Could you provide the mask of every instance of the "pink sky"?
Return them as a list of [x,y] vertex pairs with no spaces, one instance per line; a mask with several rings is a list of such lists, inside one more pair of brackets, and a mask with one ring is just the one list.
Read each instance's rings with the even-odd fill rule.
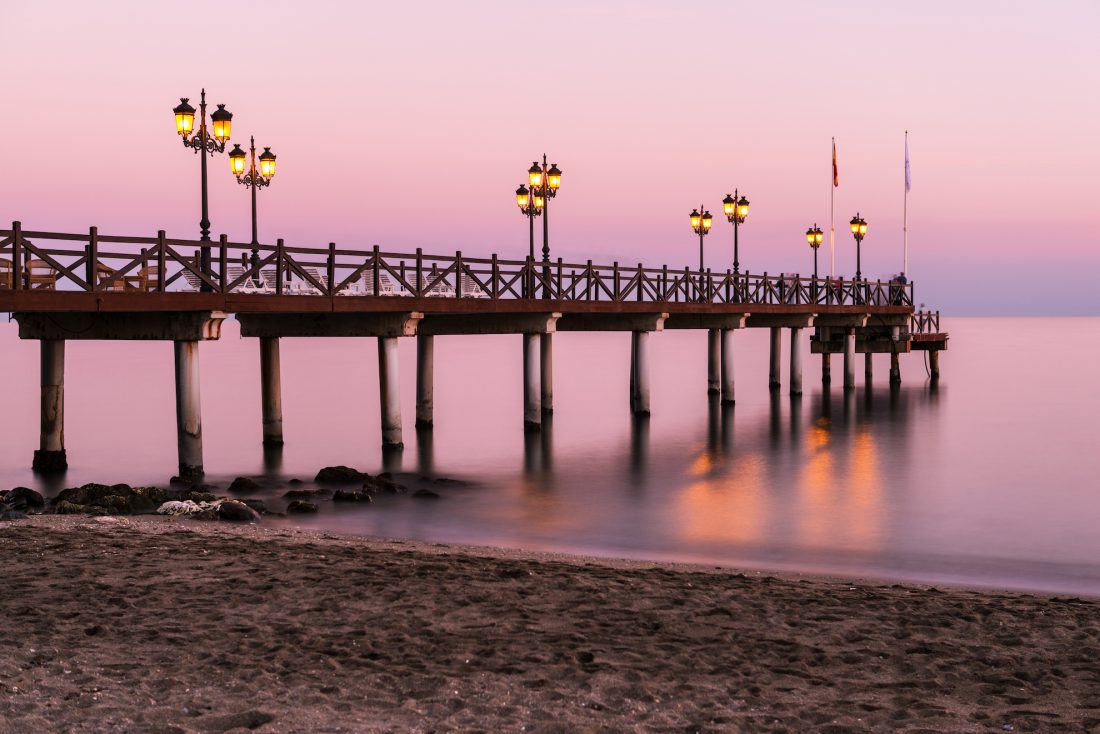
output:
[[[840,186],[836,193],[838,271],[854,271],[854,247],[845,223],[858,209],[871,225],[863,250],[865,274],[885,277],[901,268],[902,140],[908,127],[914,184],[909,198],[911,269],[920,300],[953,313],[1100,313],[1093,280],[1100,270],[1097,121],[1100,117],[1099,5],[1094,2],[1014,3],[891,3],[575,2],[374,3],[200,2],[5,3],[0,12],[5,115],[0,142],[0,220],[18,219],[33,229],[145,234],[164,227],[172,236],[198,237],[198,161],[177,141],[170,112],[181,95],[197,100],[201,85],[234,113],[234,141],[270,145],[279,157],[279,174],[261,196],[260,237],[304,245],[328,243],[523,256],[527,247],[526,224],[511,199],[533,157],[545,151],[564,171],[562,191],[551,212],[553,255],[575,260],[693,264],[697,250],[686,216],[702,200],[716,213],[722,196],[738,186],[753,202],[742,236],[742,265],[752,271],[811,271],[813,259],[801,233],[815,221],[827,229],[829,214],[829,138],[838,138]],[[248,240],[248,192],[232,180],[224,155],[211,162],[211,216],[214,232]],[[708,239],[708,266],[727,268],[732,234],[723,218]]]

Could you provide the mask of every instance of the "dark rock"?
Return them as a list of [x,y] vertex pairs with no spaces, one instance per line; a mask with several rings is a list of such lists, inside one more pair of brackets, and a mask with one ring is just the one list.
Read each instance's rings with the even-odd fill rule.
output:
[[153,505],[158,506],[164,502],[173,499],[168,491],[158,487],[135,487],[133,490],[134,494],[148,499]]
[[258,499],[252,498],[245,498],[240,501],[261,515],[268,514],[268,510],[264,502]]
[[305,514],[317,512],[317,505],[303,500],[293,500],[287,507],[287,512],[297,514]]
[[394,483],[387,472],[374,477],[367,476],[363,484],[363,489],[368,492],[374,494],[392,494],[403,493],[407,491],[405,486]]
[[319,483],[334,484],[354,484],[361,483],[369,479],[369,475],[352,468],[343,465],[337,466],[326,467],[320,470],[314,480]]
[[214,494],[204,491],[194,490],[186,493],[185,494],[184,498],[196,502],[214,502],[217,498]]
[[303,484],[303,480],[296,478],[292,478],[286,483],[290,486],[299,486]]
[[348,502],[369,503],[373,501],[371,495],[365,491],[341,490],[336,490],[332,498],[334,502]]
[[10,509],[4,509],[8,506],[0,505],[0,521],[9,520],[27,519],[28,515],[22,511]]
[[172,476],[169,481],[170,486],[194,488],[201,486],[201,481],[192,478],[177,476]]
[[254,493],[262,489],[261,485],[253,479],[239,476],[234,479],[228,488],[228,492],[236,494],[247,494]]
[[454,486],[465,486],[469,485],[469,482],[457,479],[445,477],[436,477],[431,479],[432,484],[436,484]]
[[78,504],[66,501],[55,502],[53,509],[56,514],[75,514],[104,515],[108,514],[106,509],[98,506]]
[[425,499],[439,499],[440,495],[430,490],[424,489],[419,489],[412,494],[412,497],[416,498]]
[[24,510],[30,508],[41,508],[45,506],[45,501],[42,495],[36,491],[25,487],[16,487],[5,494],[2,498],[4,503],[10,505],[13,509],[20,510]]
[[190,519],[205,521],[211,521],[216,520],[220,517],[217,508],[207,508],[199,512],[190,514],[186,516]]
[[131,514],[149,514],[154,513],[159,505],[146,496],[135,492],[127,500],[127,511]]
[[225,520],[239,522],[258,522],[260,519],[259,513],[244,503],[236,500],[227,500],[220,503],[217,509],[219,518]]
[[284,498],[291,499],[306,499],[327,496],[328,492],[320,489],[297,489],[286,491],[283,495]]

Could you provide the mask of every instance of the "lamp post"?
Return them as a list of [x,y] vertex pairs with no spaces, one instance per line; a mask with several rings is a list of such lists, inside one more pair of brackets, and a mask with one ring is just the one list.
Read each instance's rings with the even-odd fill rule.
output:
[[818,250],[823,241],[823,232],[815,223],[812,228],[808,228],[805,234],[807,242],[813,250],[814,256],[814,266],[812,286],[812,294],[815,301],[816,301],[818,273]]
[[548,201],[555,197],[561,183],[562,171],[554,164],[548,164],[547,157],[544,153],[542,163],[534,162],[528,170],[528,183],[530,190],[530,195],[534,197],[542,196],[543,236],[543,243],[542,254],[544,277],[544,296],[549,298],[550,250],[548,242]]
[[[195,110],[188,102],[188,98],[181,98],[180,104],[173,109],[177,132],[181,137],[184,145],[200,155],[201,163],[201,202],[200,241],[210,242],[210,225],[208,209],[207,165],[206,156],[224,152],[226,143],[230,136],[232,113],[228,112],[223,104],[218,104],[216,109],[210,116],[212,131],[212,137],[207,125],[205,89],[201,90],[198,131],[195,130]],[[201,245],[200,268],[202,272],[209,275],[211,271],[211,251],[209,245]],[[201,290],[206,291],[213,290],[204,281]]]
[[276,157],[269,147],[265,147],[262,153],[257,157],[253,136],[250,136],[250,149],[247,154],[238,144],[229,153],[231,171],[239,182],[251,190],[251,246],[252,265],[254,266],[258,259],[257,210],[257,189],[269,186],[275,173]]
[[861,243],[867,232],[867,222],[857,213],[850,221],[850,229],[857,243],[857,267],[855,279],[858,283],[861,279],[861,264],[860,251]]
[[[529,261],[534,262],[535,253],[534,248],[534,219],[542,214],[545,204],[545,197],[540,193],[531,193],[526,186],[522,185],[515,191],[516,201],[521,213],[529,220]],[[523,283],[524,295],[528,296],[533,295],[533,279],[525,278]]]
[[729,222],[733,224],[734,243],[733,274],[739,274],[739,225],[744,223],[749,211],[749,201],[735,190],[734,195],[728,195],[723,200],[723,210]]
[[709,232],[713,223],[713,219],[709,211],[701,204],[698,209],[693,209],[689,216],[689,220],[692,228],[699,238],[699,300],[703,301],[703,294],[702,281],[704,269],[704,238]]

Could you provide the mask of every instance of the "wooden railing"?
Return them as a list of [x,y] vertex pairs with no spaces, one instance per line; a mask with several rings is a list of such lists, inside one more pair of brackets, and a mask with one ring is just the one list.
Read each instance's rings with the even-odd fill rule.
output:
[[920,334],[929,333],[933,334],[940,333],[940,311],[927,311],[921,310],[910,315],[910,326],[909,331],[913,334]]
[[[10,230],[0,230],[0,289],[155,292],[209,291],[222,294],[245,293],[265,295],[370,296],[512,299],[539,298],[578,301],[624,301],[738,304],[913,306],[913,283],[817,279],[798,276],[683,270],[634,266],[567,263],[563,261],[510,260],[466,257],[461,251],[451,255],[425,255],[419,247],[414,253],[383,252],[376,246],[369,250],[286,246],[283,240],[257,246],[229,241],[225,236],[213,242],[168,238],[163,230],[154,237],[101,236],[95,227],[82,234],[25,231],[17,221]],[[201,268],[203,246],[210,248],[208,269]]]

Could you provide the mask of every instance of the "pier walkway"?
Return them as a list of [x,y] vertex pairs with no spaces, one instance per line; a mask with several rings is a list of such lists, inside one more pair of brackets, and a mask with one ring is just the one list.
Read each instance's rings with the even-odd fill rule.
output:
[[33,462],[36,471],[62,471],[68,466],[63,437],[64,343],[72,339],[174,341],[180,477],[198,479],[203,473],[197,344],[219,338],[221,322],[231,313],[240,322],[242,336],[259,338],[264,444],[283,443],[278,341],[282,336],[377,337],[383,445],[401,446],[402,432],[397,365],[397,338],[417,338],[416,426],[431,427],[434,335],[522,334],[525,430],[538,430],[543,412],[553,411],[552,336],[557,331],[631,331],[630,408],[636,414],[650,413],[649,334],[667,329],[706,329],[708,341],[708,391],[734,402],[734,333],[743,328],[770,328],[770,389],[781,389],[782,329],[790,329],[789,390],[793,396],[802,393],[801,338],[808,329],[812,353],[821,353],[823,381],[831,381],[831,354],[843,354],[845,390],[855,387],[855,354],[866,353],[865,372],[870,380],[871,353],[891,354],[890,383],[901,382],[899,355],[918,350],[929,352],[932,380],[939,379],[939,352],[947,348],[948,335],[940,330],[939,313],[915,312],[912,283],[802,277],[798,275],[660,268],[636,264],[521,260],[413,253],[286,245],[282,239],[272,245],[168,238],[162,230],[154,237],[103,236],[93,227],[83,234],[28,231],[18,222],[0,232],[0,311],[11,312],[19,325],[19,337],[41,341],[42,373],[41,441]]

